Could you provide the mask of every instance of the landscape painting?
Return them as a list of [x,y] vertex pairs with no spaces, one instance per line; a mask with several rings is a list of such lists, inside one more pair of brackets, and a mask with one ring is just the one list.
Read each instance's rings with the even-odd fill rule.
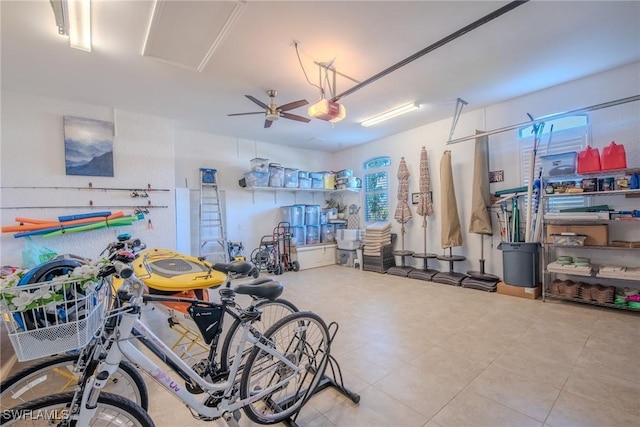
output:
[[66,175],[103,176],[114,177],[113,157],[113,148],[114,126],[113,122],[104,121],[70,116],[64,116],[64,134],[65,156]]

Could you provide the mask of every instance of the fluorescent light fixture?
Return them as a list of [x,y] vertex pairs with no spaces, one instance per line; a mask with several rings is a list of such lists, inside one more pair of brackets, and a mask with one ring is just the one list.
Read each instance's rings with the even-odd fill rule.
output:
[[346,117],[346,110],[343,105],[323,98],[318,102],[312,105],[308,109],[308,115],[311,117],[327,121],[335,124]]
[[392,118],[409,112],[420,108],[420,105],[414,102],[390,110],[385,112],[369,118],[361,122],[361,126],[368,127]]
[[68,3],[69,25],[69,37],[70,47],[86,51],[91,53],[91,4],[90,0],[69,0]]
[[70,47],[86,51],[91,53],[91,0],[49,0],[53,9],[59,34],[69,36],[69,41]]

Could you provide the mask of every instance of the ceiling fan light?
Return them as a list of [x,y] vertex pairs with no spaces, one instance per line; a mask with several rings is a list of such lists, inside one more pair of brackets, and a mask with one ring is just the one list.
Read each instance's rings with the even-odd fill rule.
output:
[[308,108],[308,115],[311,117],[327,121],[334,123],[341,120],[346,116],[346,112],[345,108],[341,104],[326,99],[322,99],[316,103],[312,105]]

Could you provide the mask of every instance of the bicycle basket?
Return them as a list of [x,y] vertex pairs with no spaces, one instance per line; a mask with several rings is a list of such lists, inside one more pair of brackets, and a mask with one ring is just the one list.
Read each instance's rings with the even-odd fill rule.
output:
[[195,303],[188,307],[188,311],[191,317],[196,324],[204,339],[206,344],[210,344],[215,336],[221,331],[221,320],[224,313],[222,306],[216,305],[197,303]]
[[100,286],[92,282],[88,284],[64,277],[60,277],[55,280],[2,289],[0,293],[0,312],[7,329],[9,338],[19,361],[26,361],[79,349],[87,345],[100,328],[108,302],[107,294],[108,286],[104,285]]

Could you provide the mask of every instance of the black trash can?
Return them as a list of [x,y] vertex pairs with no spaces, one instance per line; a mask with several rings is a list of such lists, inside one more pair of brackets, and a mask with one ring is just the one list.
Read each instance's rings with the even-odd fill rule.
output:
[[540,256],[539,258],[540,247],[540,243],[505,242],[501,242],[497,248],[503,252],[503,279],[506,284],[524,287],[536,287],[540,282]]

